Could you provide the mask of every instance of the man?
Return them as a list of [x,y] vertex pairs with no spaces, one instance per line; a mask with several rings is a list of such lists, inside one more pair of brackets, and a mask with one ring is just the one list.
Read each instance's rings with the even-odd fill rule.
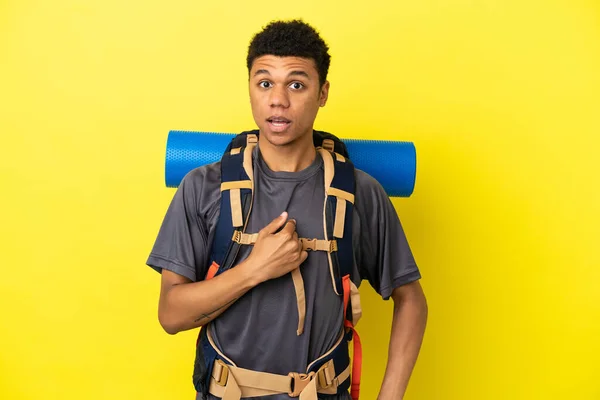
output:
[[[246,232],[259,232],[255,245],[242,247],[235,261],[235,266],[209,280],[205,279],[220,209],[221,163],[204,166],[191,171],[182,181],[167,212],[147,264],[162,273],[159,306],[159,321],[166,332],[172,334],[211,323],[215,346],[239,367],[281,375],[305,371],[308,365],[332,348],[343,324],[342,299],[333,291],[326,252],[306,252],[299,238],[323,238],[324,160],[313,145],[313,125],[319,109],[326,105],[330,85],[326,78],[330,61],[327,45],[312,27],[301,21],[278,21],[270,24],[253,38],[248,50],[249,89],[252,112],[259,131],[258,145],[253,149],[254,200]],[[362,171],[355,170],[356,191],[352,220],[353,268],[351,279],[357,286],[365,278],[384,299],[392,298],[394,302],[393,321],[386,372],[379,396],[381,400],[402,399],[419,351],[426,323],[427,309],[425,298],[419,283],[420,274],[394,209],[382,186]],[[300,269],[304,284],[306,308],[302,335],[298,329],[297,297],[290,273]],[[272,400],[290,399],[287,393],[257,397]],[[341,392],[331,399],[350,399],[348,392]]]

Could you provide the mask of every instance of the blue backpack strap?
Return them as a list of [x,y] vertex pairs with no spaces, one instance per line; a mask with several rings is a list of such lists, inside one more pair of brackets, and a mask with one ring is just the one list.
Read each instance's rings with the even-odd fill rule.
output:
[[352,225],[353,209],[355,190],[355,175],[354,166],[352,162],[338,153],[334,157],[334,165],[335,173],[327,196],[329,216],[327,224],[337,242],[338,250],[335,254],[338,262],[339,274],[339,279],[335,281],[337,288],[341,294],[341,280],[344,276],[351,275],[353,266]]
[[211,260],[211,268],[216,269],[211,277],[230,268],[235,260],[240,245],[232,240],[235,229],[244,230],[251,210],[253,185],[252,160],[252,152],[257,142],[257,136],[251,131],[238,134],[230,143],[221,159],[221,189],[220,212],[213,242]]
[[323,149],[318,150],[323,158],[325,173],[325,187],[326,193],[325,212],[326,240],[336,240],[337,250],[329,254],[331,262],[330,266],[335,292],[339,295],[343,295],[343,286],[342,281],[343,277],[351,275],[353,264],[352,235],[352,221],[355,186],[354,166],[349,159],[339,154]]

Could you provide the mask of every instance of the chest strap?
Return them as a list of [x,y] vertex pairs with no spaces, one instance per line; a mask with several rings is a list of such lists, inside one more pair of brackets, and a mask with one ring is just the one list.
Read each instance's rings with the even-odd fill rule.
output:
[[[291,272],[291,274],[296,294],[298,314],[298,320],[297,335],[303,334],[306,315],[306,302],[303,278],[299,269],[299,267]],[[334,240],[327,240],[300,238],[304,251],[325,251],[329,253],[337,250],[337,242]],[[239,230],[235,230],[233,235],[232,240],[238,244],[247,245],[254,245],[258,238],[258,233],[251,234],[245,233]]]
[[[311,239],[305,238],[299,238],[303,246],[303,250],[308,251],[321,251],[332,252],[337,251],[337,244],[336,240]],[[238,244],[247,245],[254,245],[258,238],[258,233],[250,234],[246,233],[236,230],[233,235],[232,240]]]

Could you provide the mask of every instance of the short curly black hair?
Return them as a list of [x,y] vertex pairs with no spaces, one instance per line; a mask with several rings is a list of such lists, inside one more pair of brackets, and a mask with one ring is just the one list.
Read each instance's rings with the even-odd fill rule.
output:
[[307,23],[301,20],[292,20],[288,21],[274,21],[270,23],[254,36],[248,48],[247,63],[249,73],[255,59],[264,55],[273,55],[282,57],[291,56],[313,59],[317,68],[321,87],[326,81],[331,58],[328,52],[329,48],[325,42],[314,28]]

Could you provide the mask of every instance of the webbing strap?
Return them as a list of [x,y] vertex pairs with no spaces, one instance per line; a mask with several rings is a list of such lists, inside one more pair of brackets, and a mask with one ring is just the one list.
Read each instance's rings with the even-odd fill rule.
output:
[[230,189],[230,201],[232,221],[232,226],[236,228],[243,226],[243,218],[241,200],[241,194],[240,189]]
[[327,194],[339,198],[341,198],[353,204],[354,204],[354,200],[355,196],[351,193],[332,187],[331,187],[327,189]]
[[241,181],[237,181],[223,182],[221,185],[221,191],[235,189],[252,189],[252,181],[250,180],[243,180]]
[[336,199],[337,203],[336,208],[336,212],[334,222],[334,227],[333,236],[339,238],[343,238],[344,234],[345,221],[346,209],[346,200],[342,198],[338,197]]
[[[352,370],[351,377],[352,375],[351,386],[351,396],[353,400],[359,400],[361,378],[362,368],[362,347],[361,343],[360,338],[356,330],[347,326],[348,328],[352,330],[353,336],[353,355]],[[348,320],[346,323],[351,325]]]
[[[252,204],[254,196],[254,186],[253,163],[252,152],[258,140],[257,136],[253,134],[247,134],[247,141],[245,149],[244,147],[243,160],[243,167],[250,181],[250,187],[249,187],[252,191],[252,198],[246,219],[246,224],[249,219],[250,213],[252,208]],[[233,227],[241,227],[243,224],[243,222],[237,226],[234,222]],[[240,216],[241,214],[241,206],[240,208]]]
[[349,303],[350,297],[350,277],[351,276],[347,275],[342,278],[343,290],[343,314],[345,320],[346,318],[347,312],[347,308]]
[[362,348],[360,338],[351,321],[346,318],[347,309],[351,293],[351,286],[350,275],[343,276],[343,287],[344,293],[343,297],[344,323],[345,329],[352,330],[353,336],[353,352],[351,392],[351,396],[353,400],[358,400],[360,391],[360,386],[362,367]]
[[328,195],[336,197],[336,212],[334,222],[334,237],[343,238],[344,234],[345,221],[346,217],[346,202],[354,203],[354,195],[345,191],[332,187],[327,190]]
[[298,318],[297,336],[302,334],[304,330],[304,326],[306,313],[306,305],[304,285],[302,275],[299,268],[297,268],[291,272],[294,285],[297,300]]
[[214,278],[219,268],[219,266],[214,260],[208,270],[208,271],[205,279],[208,280]]
[[[230,192],[230,198],[232,221],[232,225],[235,229],[244,226],[244,222],[242,210],[241,197],[240,189],[245,188],[249,189],[253,191],[254,185],[254,180],[252,162],[252,152],[258,140],[256,136],[248,133],[246,147],[244,148],[243,159],[243,167],[250,180],[248,181],[236,181],[223,183],[221,187],[223,191],[223,186],[231,185]],[[250,210],[247,217],[248,219]]]

